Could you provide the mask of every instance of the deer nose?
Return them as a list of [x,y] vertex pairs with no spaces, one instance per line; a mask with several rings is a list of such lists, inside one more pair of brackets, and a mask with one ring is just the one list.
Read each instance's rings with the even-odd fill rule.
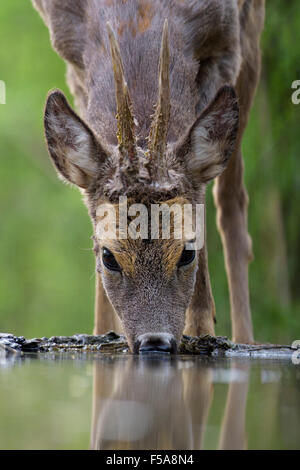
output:
[[164,333],[160,334],[144,334],[139,336],[135,344],[135,349],[134,347],[136,353],[145,354],[151,353],[172,354],[176,354],[177,349],[177,345],[175,340],[172,335]]

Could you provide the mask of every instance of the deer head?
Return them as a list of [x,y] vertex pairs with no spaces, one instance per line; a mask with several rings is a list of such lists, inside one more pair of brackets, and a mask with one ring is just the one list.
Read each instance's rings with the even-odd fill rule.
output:
[[[170,102],[168,26],[166,20],[163,31],[159,64],[159,78],[158,97],[150,129],[147,148],[137,146],[134,113],[125,78],[119,46],[111,27],[107,25],[114,74],[117,111],[118,146],[105,144],[105,136],[99,136],[72,110],[61,91],[52,91],[48,96],[45,112],[45,132],[50,156],[59,175],[62,179],[82,189],[94,226],[94,240],[97,268],[110,301],[120,318],[131,348],[135,352],[156,349],[175,353],[184,328],[186,311],[193,293],[196,272],[198,267],[197,250],[186,249],[189,240],[176,238],[173,231],[169,239],[122,238],[119,225],[117,229],[118,236],[114,239],[98,237],[97,227],[100,219],[99,208],[108,203],[119,211],[118,201],[120,196],[127,196],[128,204],[141,203],[151,212],[151,204],[165,203],[170,206],[175,203],[180,206],[186,203],[204,203],[204,191],[207,183],[222,173],[234,148],[238,131],[238,105],[234,89],[227,85],[220,89],[213,100],[177,142],[167,142]],[[128,223],[133,219],[127,211]]]

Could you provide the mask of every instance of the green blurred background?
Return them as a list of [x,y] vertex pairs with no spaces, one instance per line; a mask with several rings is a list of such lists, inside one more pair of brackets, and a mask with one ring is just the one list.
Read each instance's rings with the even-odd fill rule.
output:
[[[71,98],[65,82],[65,65],[51,48],[48,31],[28,0],[2,0],[0,8],[0,77],[7,85],[7,104],[0,107],[0,331],[31,337],[92,332],[95,275],[91,239],[92,227],[78,191],[59,182],[47,156],[43,138],[42,116],[45,97],[49,89],[59,87]],[[300,273],[300,236],[299,223],[300,187],[300,149],[299,128],[300,106],[291,104],[292,82],[300,78],[300,2],[281,0],[267,1],[266,25],[262,40],[263,60],[262,77],[243,144],[246,168],[246,182],[250,198],[249,226],[253,241],[255,259],[250,268],[250,290],[256,340],[289,342],[300,338],[300,292],[298,284]],[[217,334],[230,335],[229,299],[221,243],[215,224],[215,212],[209,187],[208,192],[208,241],[210,272],[217,309]]]

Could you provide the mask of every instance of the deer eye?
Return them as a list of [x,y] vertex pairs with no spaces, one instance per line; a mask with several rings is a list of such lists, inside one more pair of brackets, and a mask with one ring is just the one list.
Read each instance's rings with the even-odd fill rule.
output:
[[187,250],[185,247],[182,252],[181,256],[178,263],[178,267],[185,266],[191,263],[192,263],[195,258],[195,250]]
[[104,247],[102,251],[102,258],[104,266],[108,269],[114,271],[121,271],[121,267],[120,267],[111,251]]

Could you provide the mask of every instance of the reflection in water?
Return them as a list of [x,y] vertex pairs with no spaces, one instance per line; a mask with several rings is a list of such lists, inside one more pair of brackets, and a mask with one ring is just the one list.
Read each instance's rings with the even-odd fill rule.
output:
[[[249,448],[254,449],[300,449],[300,366],[293,365],[291,361],[259,361],[246,359],[206,358],[197,356],[166,358],[100,355],[87,356],[83,354],[51,353],[50,355],[0,356],[0,449],[83,449],[89,447],[107,449],[217,449]],[[91,407],[93,399],[92,433],[90,435]]]
[[95,366],[94,377],[94,395],[91,445],[91,449],[202,449],[205,435],[206,424],[213,397],[213,383],[219,382],[228,384],[227,397],[219,441],[219,449],[246,449],[245,414],[250,364],[231,361],[230,368],[214,368],[214,363],[188,358],[165,358],[150,356],[148,357],[134,357],[119,359],[109,359],[109,363],[100,360]]
[[240,369],[237,369],[235,361],[233,361],[230,371],[231,375],[234,370],[236,376],[230,378],[224,415],[222,423],[220,436],[219,449],[223,450],[234,449],[247,449],[246,424],[246,406],[248,390],[250,363],[245,363],[239,364]]

